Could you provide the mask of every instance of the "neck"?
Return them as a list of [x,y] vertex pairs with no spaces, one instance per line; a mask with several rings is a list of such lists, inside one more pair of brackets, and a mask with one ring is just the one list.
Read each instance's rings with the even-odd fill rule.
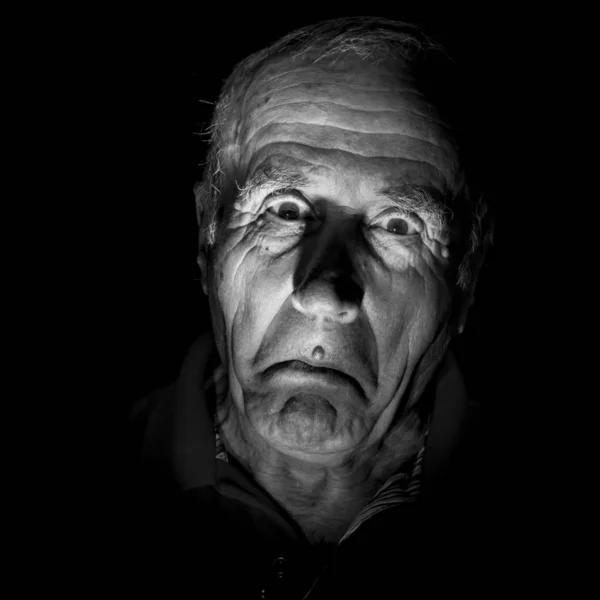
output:
[[369,447],[360,446],[327,465],[319,464],[288,455],[278,451],[257,435],[250,425],[231,403],[227,403],[231,408],[220,415],[221,433],[227,451],[250,472],[259,484],[282,506],[299,525],[312,544],[333,544],[339,541],[360,511],[388,478],[416,455],[422,443],[422,433],[418,418],[414,414],[396,426],[393,433],[380,443]]

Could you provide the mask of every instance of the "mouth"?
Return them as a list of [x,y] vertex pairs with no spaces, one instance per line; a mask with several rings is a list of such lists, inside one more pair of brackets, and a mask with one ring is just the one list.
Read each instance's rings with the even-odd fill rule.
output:
[[363,388],[356,379],[344,372],[332,367],[316,366],[300,360],[291,360],[274,364],[265,370],[263,374],[266,378],[270,378],[282,372],[303,374],[317,378],[323,378],[326,382],[334,385],[339,384],[351,385],[362,398],[366,397]]

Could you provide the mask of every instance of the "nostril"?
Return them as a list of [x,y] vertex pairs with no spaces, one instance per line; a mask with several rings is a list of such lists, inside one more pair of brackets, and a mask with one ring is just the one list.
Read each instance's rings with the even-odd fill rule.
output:
[[333,282],[322,280],[314,280],[295,291],[292,295],[292,302],[296,310],[305,314],[331,318],[345,323],[353,321],[357,316],[360,304],[359,294],[357,290],[352,287],[352,295],[348,294],[348,289],[343,289]]
[[341,312],[337,317],[340,323],[350,323],[354,321],[358,315],[358,307]]
[[361,287],[356,282],[351,279],[342,279],[340,278],[334,282],[335,294],[345,303],[360,305],[362,301],[363,293],[364,293]]

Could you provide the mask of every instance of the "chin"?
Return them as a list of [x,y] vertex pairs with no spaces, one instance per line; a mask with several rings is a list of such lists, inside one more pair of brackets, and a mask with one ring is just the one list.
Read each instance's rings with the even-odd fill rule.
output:
[[352,426],[352,419],[347,415],[340,415],[333,405],[321,396],[313,394],[297,394],[288,399],[280,410],[257,422],[255,426],[259,434],[272,446],[283,453],[298,456],[310,454],[315,455],[325,455],[347,451],[353,446],[355,441],[352,432],[357,428]]

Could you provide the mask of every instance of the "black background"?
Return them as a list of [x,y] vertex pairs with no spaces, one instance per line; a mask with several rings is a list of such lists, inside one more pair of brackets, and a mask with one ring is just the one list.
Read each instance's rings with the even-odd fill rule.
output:
[[[254,6],[247,9],[202,5],[172,26],[159,14],[142,14],[119,27],[116,14],[98,47],[99,61],[91,74],[95,82],[87,97],[75,97],[72,103],[88,110],[84,123],[99,145],[89,154],[83,197],[93,210],[77,223],[83,239],[77,250],[83,261],[81,280],[91,281],[93,302],[81,321],[81,335],[87,339],[81,362],[93,362],[93,375],[87,376],[78,390],[86,403],[89,389],[93,398],[89,423],[98,420],[99,441],[93,441],[107,469],[106,488],[121,515],[116,522],[126,524],[131,510],[126,498],[128,471],[118,480],[126,449],[107,432],[116,423],[125,425],[133,401],[175,379],[188,347],[209,322],[208,307],[200,285],[196,260],[197,230],[192,186],[201,174],[206,139],[197,135],[208,122],[222,83],[237,62],[295,28],[328,18],[364,14],[423,23],[470,73],[475,98],[473,119],[480,124],[492,196],[496,213],[495,244],[481,277],[467,328],[457,348],[470,393],[486,410],[490,476],[496,481],[493,521],[508,519],[504,501],[520,497],[514,492],[537,466],[523,461],[514,428],[534,393],[534,384],[526,376],[532,336],[526,331],[535,313],[527,297],[528,283],[539,255],[528,236],[531,226],[526,221],[534,202],[524,181],[537,179],[531,156],[529,77],[536,63],[529,45],[523,43],[526,18],[522,13],[481,3],[478,8],[405,1],[399,10],[372,2],[358,11],[316,9],[292,4],[270,9]],[[81,423],[77,412],[77,429],[87,435],[87,423]]]

